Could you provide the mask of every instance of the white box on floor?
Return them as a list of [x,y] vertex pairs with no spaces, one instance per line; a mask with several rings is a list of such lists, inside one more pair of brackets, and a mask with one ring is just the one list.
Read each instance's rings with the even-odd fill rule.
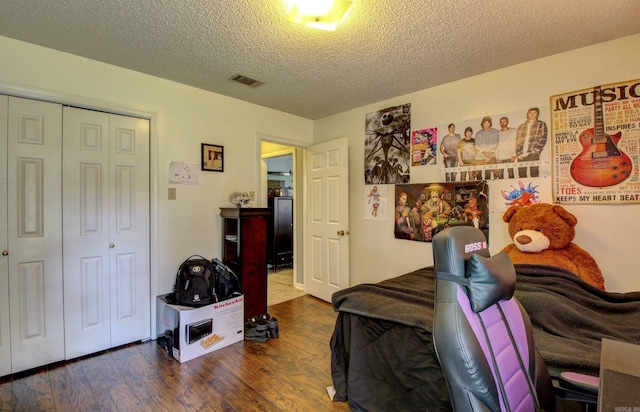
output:
[[157,332],[159,336],[171,336],[172,352],[173,357],[181,363],[214,351],[243,340],[244,336],[244,295],[209,305],[196,308],[170,304],[166,300],[167,295],[159,295],[157,299]]

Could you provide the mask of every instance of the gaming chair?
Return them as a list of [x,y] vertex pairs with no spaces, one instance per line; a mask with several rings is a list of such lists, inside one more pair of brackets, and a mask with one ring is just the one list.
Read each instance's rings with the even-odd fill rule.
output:
[[516,277],[515,268],[507,255],[502,252],[490,258],[486,238],[480,230],[470,226],[455,226],[438,233],[433,239],[434,266],[436,274],[436,290],[433,335],[434,347],[448,386],[454,411],[556,411],[556,394],[574,400],[597,402],[597,378],[586,377],[590,382],[584,386],[580,380],[584,375],[572,374],[579,391],[576,397],[572,397],[573,390],[557,387],[556,391],[543,360],[535,348],[531,323],[527,313],[514,296]]

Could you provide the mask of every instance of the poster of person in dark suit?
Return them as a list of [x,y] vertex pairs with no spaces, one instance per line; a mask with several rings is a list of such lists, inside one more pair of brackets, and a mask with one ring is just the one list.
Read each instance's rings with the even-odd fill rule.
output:
[[405,104],[368,113],[365,116],[365,168],[364,172],[365,184],[387,184],[408,183],[410,179],[410,166],[411,162],[410,153],[410,104]]

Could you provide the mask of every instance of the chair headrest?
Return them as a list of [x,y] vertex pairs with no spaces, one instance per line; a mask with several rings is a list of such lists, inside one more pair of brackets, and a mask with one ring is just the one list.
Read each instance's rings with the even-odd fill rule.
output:
[[490,256],[485,235],[482,231],[472,226],[453,226],[442,231],[434,236],[432,243],[434,258],[434,266],[436,271],[451,273],[458,276],[464,277],[466,264],[472,254],[476,253],[486,257]]
[[501,300],[506,300],[512,297],[515,289],[516,275],[515,269],[508,255],[503,251],[492,257],[486,258],[477,254],[472,255],[467,265],[466,272],[466,277],[469,281],[467,292],[473,312],[479,312],[485,309]]
[[434,266],[437,278],[455,282],[463,285],[474,311],[479,312],[501,300],[511,298],[514,292],[516,276],[515,269],[510,259],[506,253],[502,252],[490,258],[486,239],[482,231],[470,226],[455,226],[438,233],[433,240]]

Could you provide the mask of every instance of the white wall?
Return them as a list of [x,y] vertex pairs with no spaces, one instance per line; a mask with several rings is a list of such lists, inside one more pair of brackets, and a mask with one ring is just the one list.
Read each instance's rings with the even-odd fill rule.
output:
[[[261,136],[277,136],[292,145],[305,146],[343,136],[349,137],[350,162],[351,284],[374,282],[432,264],[430,244],[393,239],[393,219],[386,222],[364,221],[361,201],[363,190],[364,114],[397,104],[412,103],[412,124],[428,127],[437,125],[453,113],[459,119],[477,118],[484,115],[522,109],[532,105],[547,106],[551,95],[604,84],[640,78],[640,55],[634,52],[640,47],[640,34],[615,41],[538,60],[370,105],[313,122],[309,120],[91,60],[0,37],[0,92],[16,90],[21,93],[55,97],[124,112],[143,112],[152,114],[152,162],[157,168],[154,202],[157,212],[158,232],[153,234],[157,246],[153,295],[170,291],[178,264],[190,254],[196,253],[214,257],[220,254],[219,207],[227,206],[230,193],[237,190],[258,190],[259,157],[257,139]],[[581,205],[566,207],[579,218],[575,242],[594,255],[604,273],[607,287],[611,291],[640,290],[640,275],[634,270],[636,249],[632,236],[640,232],[639,205],[594,206]],[[176,186],[168,184],[167,168],[171,160],[199,163],[200,143],[223,144],[225,152],[225,173],[202,172],[199,186]],[[494,253],[510,242],[503,223],[492,215],[490,244]],[[436,173],[424,169],[413,177],[413,183],[440,181]],[[167,188],[177,187],[177,201],[167,201]]]
[[[259,136],[282,137],[285,141],[304,146],[311,144],[313,124],[310,120],[128,70],[6,38],[0,36],[0,93],[43,97],[121,112],[149,113],[152,117],[152,163],[156,168],[156,184],[152,201],[156,208],[157,232],[153,234],[156,246],[157,261],[152,262],[158,273],[152,273],[152,296],[171,291],[178,265],[191,254],[200,254],[206,257],[220,257],[221,239],[219,208],[231,206],[228,195],[235,191],[257,191],[260,171]],[[168,184],[168,168],[170,161],[180,161],[200,165],[201,142],[224,146],[224,172],[200,172],[200,185],[190,186]],[[177,200],[167,201],[168,187],[177,187]]]
[[[394,239],[392,216],[386,222],[364,221],[362,201],[364,188],[364,119],[366,113],[411,102],[412,127],[433,127],[448,121],[480,118],[487,113],[506,113],[517,110],[525,110],[532,106],[548,107],[550,96],[603,84],[640,79],[640,34],[629,37],[529,62],[414,93],[363,107],[319,120],[314,123],[314,141],[318,143],[344,136],[349,139],[350,163],[350,268],[352,285],[367,282],[375,282],[419,268],[433,264],[431,244]],[[640,233],[640,204],[603,206],[583,205],[566,206],[578,219],[575,242],[594,256],[604,274],[607,290],[616,292],[640,290],[640,273],[635,268],[638,254],[634,235]],[[489,248],[495,254],[511,241],[500,215],[491,214]],[[440,182],[436,168],[420,167],[412,169],[411,183]],[[543,191],[551,192],[551,178],[542,179]],[[390,212],[393,208],[394,186],[389,184]],[[551,203],[551,198],[542,199]]]

